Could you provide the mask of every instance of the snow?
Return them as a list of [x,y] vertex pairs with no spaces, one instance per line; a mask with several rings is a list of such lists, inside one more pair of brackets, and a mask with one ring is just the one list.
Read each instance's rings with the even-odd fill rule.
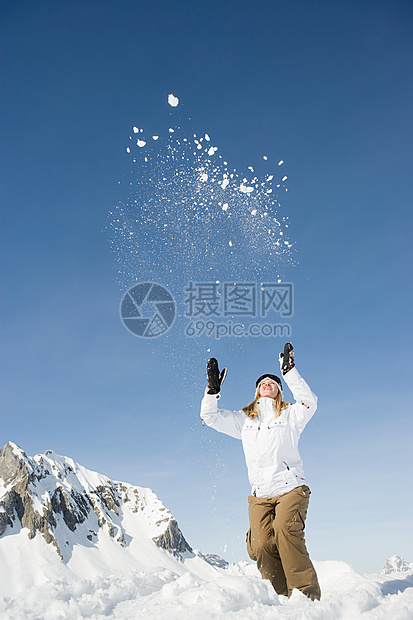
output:
[[231,565],[226,569],[203,567],[200,559],[195,557],[195,563],[185,559],[179,572],[159,566],[150,570],[130,570],[128,574],[96,575],[80,579],[68,574],[57,575],[56,565],[47,580],[42,580],[17,595],[0,599],[0,613],[2,620],[44,619],[77,620],[81,618],[124,620],[144,619],[150,620],[265,620],[275,618],[286,620],[411,620],[413,611],[413,570],[389,575],[363,575],[356,572],[346,563],[330,561],[315,563],[322,589],[322,601],[312,602],[298,591],[294,591],[291,599],[276,595],[268,581],[261,579],[254,565],[245,561]]
[[253,192],[254,188],[250,186],[247,186],[242,183],[241,182],[239,190],[243,193],[244,193],[248,194],[252,192]]
[[51,493],[59,486],[64,488],[66,492],[75,491],[79,493],[85,492],[89,493],[99,486],[105,486],[110,480],[102,474],[87,469],[69,457],[59,455],[51,450],[47,450],[44,454],[35,455],[32,460],[38,463],[42,463],[42,467],[50,472],[51,476],[43,478],[33,486],[32,491],[34,493],[38,487]]
[[[147,278],[157,280],[158,272],[176,275],[179,264],[179,276],[184,281],[204,277],[204,273],[219,271],[220,278],[246,279],[245,265],[249,266],[249,279],[266,279],[273,266],[279,271],[281,267],[295,264],[293,241],[287,245],[280,242],[280,231],[289,237],[283,221],[276,226],[275,219],[284,210],[280,197],[287,190],[278,167],[284,160],[269,154],[260,155],[261,163],[247,162],[246,168],[238,171],[223,154],[223,148],[205,128],[193,128],[188,119],[182,119],[175,125],[172,110],[162,132],[154,128],[148,135],[143,119],[131,123],[136,129],[126,147],[130,149],[125,158],[132,157],[133,167],[128,160],[129,195],[116,206],[108,218],[106,228],[114,258],[117,282],[122,291],[132,282],[139,282],[144,272]],[[179,99],[171,93],[164,95],[170,105]],[[231,247],[228,240],[242,239]],[[222,208],[222,204],[229,204],[228,210]]]
[[179,99],[172,94],[169,94],[168,97],[168,101],[169,105],[173,107],[177,107],[179,103]]

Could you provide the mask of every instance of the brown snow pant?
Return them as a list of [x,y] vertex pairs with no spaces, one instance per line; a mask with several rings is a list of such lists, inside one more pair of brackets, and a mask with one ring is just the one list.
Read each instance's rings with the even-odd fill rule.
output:
[[297,588],[312,600],[320,599],[321,593],[316,573],[306,548],[304,537],[304,530],[310,494],[309,486],[300,486],[285,494],[270,499],[249,496],[249,511],[250,529],[247,534],[247,548],[249,556],[257,562],[257,566],[263,578],[270,580],[277,594],[291,596],[293,588]]

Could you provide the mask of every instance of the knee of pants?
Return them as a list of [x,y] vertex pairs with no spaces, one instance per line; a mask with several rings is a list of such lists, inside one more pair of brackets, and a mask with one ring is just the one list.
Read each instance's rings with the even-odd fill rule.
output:
[[254,552],[257,558],[261,558],[265,556],[278,556],[278,551],[276,546],[274,540],[257,540],[254,545]]
[[277,549],[272,535],[270,539],[268,539],[264,536],[253,537],[250,529],[247,534],[246,540],[247,544],[247,550],[249,555],[251,559],[256,560],[264,555],[277,555]]

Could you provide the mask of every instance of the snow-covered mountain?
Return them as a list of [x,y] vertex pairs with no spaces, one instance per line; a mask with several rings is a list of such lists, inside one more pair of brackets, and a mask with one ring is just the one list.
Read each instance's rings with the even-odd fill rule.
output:
[[381,574],[363,575],[344,562],[336,561],[315,562],[322,590],[322,601],[312,602],[295,589],[292,598],[278,597],[267,580],[262,580],[254,563],[244,561],[229,565],[219,558],[192,551],[172,515],[151,490],[111,480],[51,451],[30,458],[16,445],[9,442],[0,452],[0,616],[2,620],[78,620],[84,618],[123,620],[209,620],[234,619],[267,620],[276,616],[288,620],[304,619],[364,620],[406,620],[413,617],[413,567],[397,555],[390,558]]
[[52,544],[62,560],[66,561],[71,557],[75,543],[90,546],[98,542],[99,537],[106,536],[122,547],[126,547],[131,540],[130,523],[132,519],[139,527],[140,533],[161,548],[180,558],[182,553],[192,550],[184,538],[171,514],[150,489],[135,487],[129,484],[112,481],[107,477],[84,468],[69,458],[60,456],[49,450],[44,454],[30,458],[17,446],[10,442],[0,452],[0,526],[0,536],[9,527],[11,533],[17,523],[28,530],[29,540],[41,533],[47,543]]
[[413,563],[408,562],[398,555],[394,555],[387,559],[386,563],[384,567],[381,572],[386,575],[390,575],[396,573],[401,573],[411,571],[413,570]]
[[[10,442],[0,452],[0,530],[1,590],[11,594],[31,585],[43,583],[49,574],[60,574],[63,567],[78,577],[85,578],[98,575],[123,574],[131,570],[145,570],[160,566],[181,573],[185,561],[195,560],[199,564],[214,564],[214,558],[193,553],[171,513],[150,489],[114,481],[103,475],[89,470],[76,463],[70,458],[58,455],[49,449],[43,454],[30,457],[18,446]],[[23,568],[25,573],[23,582],[20,578]]]

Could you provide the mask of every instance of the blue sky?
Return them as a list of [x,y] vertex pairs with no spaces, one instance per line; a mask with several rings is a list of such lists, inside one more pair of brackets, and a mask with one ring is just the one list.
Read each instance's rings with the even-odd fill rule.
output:
[[[412,561],[411,511],[412,315],[411,275],[412,48],[413,12],[410,2],[271,2],[235,1],[198,3],[100,0],[88,2],[3,2],[1,7],[2,49],[2,371],[1,446],[11,439],[31,455],[51,448],[113,478],[152,488],[176,517],[190,544],[204,552],[219,553],[231,561],[246,558],[244,543],[247,526],[247,477],[240,443],[199,426],[198,410],[205,379],[205,361],[213,353],[229,370],[221,402],[225,407],[237,409],[250,400],[256,376],[275,370],[283,338],[185,339],[183,288],[188,278],[252,281],[279,276],[294,285],[294,315],[290,321],[298,368],[319,397],[319,409],[302,437],[301,450],[313,493],[308,520],[308,546],[314,559],[343,559],[359,570],[380,570],[387,557],[397,552]],[[207,133],[229,167],[250,180],[249,165],[260,178],[273,171],[289,176],[279,195],[276,217],[287,218],[292,255],[270,256],[266,243],[269,225],[265,220],[254,236],[242,227],[244,202],[225,224],[220,207],[211,201],[212,220],[202,211],[199,232],[189,216],[178,232],[162,237],[160,228],[177,220],[172,208],[152,195],[159,223],[149,227],[143,196],[151,193],[143,148],[127,154],[133,126],[144,128],[146,136],[161,136],[147,151],[165,158],[170,140]],[[177,300],[179,316],[168,334],[150,340],[133,337],[119,321],[119,303],[129,285],[152,278],[168,287]],[[121,241],[116,255],[110,223],[121,206],[133,217],[138,246]],[[185,230],[197,235],[199,253],[183,242]],[[162,255],[165,239],[173,249],[163,262],[152,258]],[[177,109],[167,105],[169,92],[180,98]],[[186,200],[193,185],[186,185]]]

